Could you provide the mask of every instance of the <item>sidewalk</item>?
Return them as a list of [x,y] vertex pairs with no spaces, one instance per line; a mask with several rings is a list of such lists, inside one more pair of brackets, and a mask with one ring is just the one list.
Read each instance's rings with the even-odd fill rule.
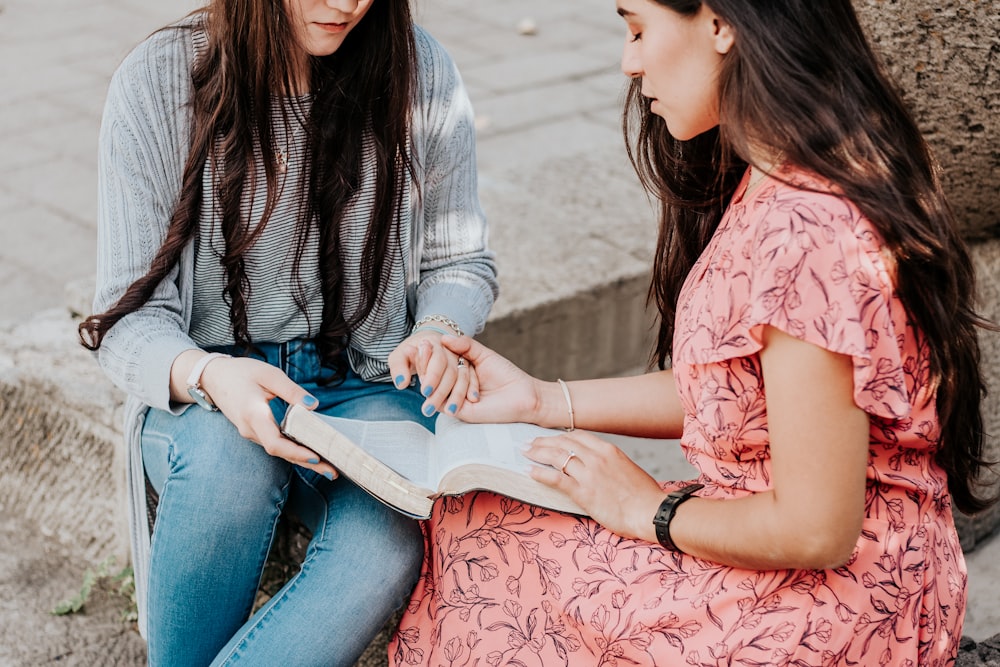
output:
[[[633,313],[636,302],[616,298],[617,287],[643,282],[655,234],[655,219],[626,161],[619,128],[618,108],[623,81],[617,65],[624,32],[611,0],[415,0],[417,18],[450,50],[462,71],[476,109],[482,199],[491,223],[491,237],[500,260],[503,295],[493,316],[506,316],[592,288],[592,303],[571,305],[582,322],[589,312],[610,312],[614,328],[597,323],[570,333],[564,344],[577,351],[581,366],[562,374],[566,377],[598,374],[606,370],[587,365],[586,350],[614,344],[642,330],[642,317]],[[94,270],[96,202],[96,139],[107,82],[118,61],[146,34],[201,4],[195,0],[49,0],[6,0],[0,4],[0,140],[0,285],[0,326],[52,309],[85,308],[82,297],[66,293],[66,284],[90,279]],[[17,516],[0,487],[0,662],[0,667],[44,664],[77,665],[140,665],[145,661],[142,640],[119,621],[116,600],[96,599],[85,616],[53,617],[47,611],[79,588],[84,568],[97,564],[80,560],[75,544],[63,542]],[[1000,538],[995,535],[968,556],[970,593],[965,634],[980,642],[1000,632]],[[651,468],[678,464],[677,459],[641,451],[635,442],[637,460]],[[38,489],[36,502],[45,503],[58,489]],[[529,19],[538,32],[528,36],[517,29]],[[637,340],[635,365],[642,363],[645,346]],[[526,348],[526,363],[544,364]]]

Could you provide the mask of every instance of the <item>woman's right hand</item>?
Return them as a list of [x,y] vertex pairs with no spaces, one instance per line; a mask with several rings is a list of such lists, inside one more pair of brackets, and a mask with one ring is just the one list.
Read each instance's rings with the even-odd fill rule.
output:
[[441,345],[464,358],[474,367],[479,383],[479,400],[475,402],[465,402],[455,415],[464,421],[480,423],[489,422],[538,422],[541,405],[541,382],[523,371],[510,361],[472,338],[447,335],[441,337]]
[[280,398],[290,405],[300,404],[310,409],[316,407],[317,400],[294,382],[279,368],[256,359],[241,357],[225,357],[214,360],[205,367],[201,379],[201,385],[221,412],[235,425],[241,436],[262,446],[267,453],[308,469],[314,470],[332,480],[339,475],[333,466],[322,460],[311,450],[285,437],[274,418],[269,402],[273,398]]

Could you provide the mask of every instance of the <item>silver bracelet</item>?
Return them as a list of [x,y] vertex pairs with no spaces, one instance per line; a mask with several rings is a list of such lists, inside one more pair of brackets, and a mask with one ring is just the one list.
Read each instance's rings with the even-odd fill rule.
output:
[[444,315],[432,314],[423,317],[414,324],[411,333],[421,328],[428,328],[443,333],[447,333],[438,327],[428,326],[434,323],[439,323],[449,328],[454,335],[459,336],[464,335],[458,323]]
[[560,378],[556,380],[560,385],[563,393],[566,400],[569,418],[569,426],[566,431],[575,431],[575,415],[571,396],[566,382]]

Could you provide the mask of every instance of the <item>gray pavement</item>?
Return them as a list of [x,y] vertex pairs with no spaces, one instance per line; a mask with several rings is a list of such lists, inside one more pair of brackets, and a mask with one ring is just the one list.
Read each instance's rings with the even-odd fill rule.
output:
[[[494,316],[511,315],[561,296],[642,278],[655,234],[652,213],[625,161],[618,123],[619,98],[623,82],[616,63],[624,33],[611,0],[415,0],[417,19],[442,41],[460,65],[477,112],[481,189],[501,267],[502,296]],[[95,152],[101,109],[108,81],[117,63],[141,37],[201,4],[195,0],[0,0],[0,242],[0,325],[17,322],[53,309],[82,309],[94,266],[96,202]],[[0,646],[0,665],[59,664],[141,664],[141,640],[117,621],[118,604],[107,598],[94,603],[87,617],[49,617],[50,607],[77,587],[87,563],[74,556],[74,545],[42,532],[9,511],[0,488],[0,634],[18,646]],[[971,585],[965,634],[979,641],[1000,633],[1000,538],[993,536],[967,556]],[[641,314],[614,313],[620,337],[624,320],[643,322]],[[530,18],[538,33],[522,35],[517,26]],[[594,339],[566,340],[584,353]],[[600,368],[582,366],[567,376],[603,372]],[[677,465],[676,459],[648,460],[650,467]],[[638,345],[634,366],[642,365],[644,345]],[[39,503],[59,489],[40,489]],[[635,443],[637,456],[651,456]]]

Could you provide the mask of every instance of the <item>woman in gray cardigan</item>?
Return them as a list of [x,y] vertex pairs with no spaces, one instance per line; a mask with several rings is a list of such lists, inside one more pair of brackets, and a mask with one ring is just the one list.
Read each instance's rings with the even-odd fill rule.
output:
[[[205,8],[149,37],[124,60],[111,82],[100,137],[98,285],[93,315],[79,327],[84,344],[95,351],[103,369],[128,396],[126,432],[133,554],[140,619],[152,664],[352,664],[412,587],[421,562],[422,540],[416,523],[380,505],[308,450],[283,437],[277,425],[288,403],[359,419],[429,420],[437,410],[457,411],[476,389],[474,373],[439,341],[442,333],[479,333],[497,293],[495,267],[477,194],[472,110],[455,66],[437,42],[413,24],[407,2],[214,0]],[[279,515],[288,508],[308,524],[314,535],[301,570],[258,611],[251,610]],[[159,495],[154,530],[146,519],[146,481]]]

